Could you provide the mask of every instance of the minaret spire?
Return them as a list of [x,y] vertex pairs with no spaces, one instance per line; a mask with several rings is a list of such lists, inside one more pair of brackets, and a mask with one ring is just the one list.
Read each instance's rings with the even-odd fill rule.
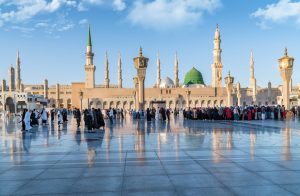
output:
[[109,88],[109,66],[108,55],[106,51],[105,60],[105,68],[104,75],[105,73],[104,84],[105,88]]
[[251,52],[250,57],[250,85],[251,83],[251,79],[255,78],[254,73],[254,61],[253,52]]
[[157,72],[156,87],[159,88],[160,87],[161,79],[160,64],[161,66],[160,61],[159,51],[157,54]]
[[221,57],[221,51],[222,53],[221,44],[221,38],[220,34],[219,25],[217,25],[214,38],[214,43],[213,56],[212,73],[212,87],[222,87],[222,71],[223,67]]
[[250,76],[249,80],[250,82],[250,86],[248,87],[252,88],[256,85],[256,81],[254,71],[254,57],[252,52],[251,51],[250,58]]
[[94,54],[92,50],[92,44],[91,33],[90,26],[89,24],[88,31],[88,40],[86,50],[86,56],[85,73],[86,73],[85,86],[87,88],[94,88],[95,86],[95,73],[96,67],[93,63],[93,60]]
[[179,79],[178,75],[179,69],[178,71],[179,68],[178,67],[179,63],[177,53],[176,51],[175,56],[174,71],[175,78],[174,79],[175,87],[179,87]]
[[19,50],[17,51],[16,64],[16,79],[15,77],[16,82],[15,80],[16,86],[16,90],[19,91],[21,90],[21,70],[20,66],[21,62],[20,59]]
[[89,24],[88,31],[88,42],[87,46],[92,46],[92,42],[91,35],[90,26]]
[[118,62],[118,88],[122,88],[122,65],[121,54],[119,51]]

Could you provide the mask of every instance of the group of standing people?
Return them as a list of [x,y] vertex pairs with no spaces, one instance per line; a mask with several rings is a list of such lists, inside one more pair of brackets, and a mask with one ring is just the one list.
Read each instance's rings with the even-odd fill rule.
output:
[[203,108],[205,107],[197,108],[189,108],[183,111],[183,115],[185,119],[211,120],[261,120],[270,119],[279,120],[297,116],[297,111],[294,107],[289,111],[286,110],[284,106],[277,105],[279,106],[249,106],[241,107],[243,106],[221,107],[211,107]]
[[146,117],[147,121],[151,121],[153,119],[165,121],[167,120],[170,121],[170,117],[171,113],[170,109],[166,109],[162,107],[158,107],[157,109],[153,108],[152,109],[148,108],[146,110]]
[[[98,129],[100,129],[102,126],[103,130],[105,126],[104,118],[101,109],[97,109],[93,108],[91,109],[86,109],[83,111],[84,117],[84,121],[85,125],[87,128],[88,132],[95,131]],[[79,109],[75,109],[73,114],[77,121],[77,125],[79,128],[80,124],[81,118],[81,113]]]
[[41,124],[43,125],[47,125],[48,117],[49,117],[49,113],[44,109],[40,110],[42,111],[35,110],[37,109],[32,110],[24,109],[21,117],[22,129],[22,131],[28,131],[33,128],[31,127],[38,126],[39,124],[39,120],[41,117]]

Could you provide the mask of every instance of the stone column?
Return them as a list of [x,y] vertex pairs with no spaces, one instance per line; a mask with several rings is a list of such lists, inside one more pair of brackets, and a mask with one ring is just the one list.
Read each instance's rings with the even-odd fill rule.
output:
[[237,86],[237,98],[238,102],[237,105],[240,106],[241,106],[241,92],[240,87],[241,89],[240,84],[238,81]]
[[254,84],[252,88],[253,93],[252,91],[253,106],[254,105],[256,104],[257,96],[257,91],[256,80],[253,81]]
[[24,90],[24,85],[25,84],[21,83],[21,91],[23,94]]
[[2,92],[6,92],[6,80],[2,80]]
[[290,108],[290,85],[291,77],[293,72],[293,68],[294,58],[288,56],[288,52],[286,48],[285,51],[284,57],[283,57],[278,60],[279,64],[280,74],[283,81],[282,95],[283,103],[283,104],[288,111]]
[[60,106],[60,86],[57,82],[56,87],[56,107],[59,108]]
[[139,83],[138,81],[139,95],[139,109],[144,109],[145,95],[144,89],[144,85],[145,77],[141,76],[138,77]]
[[135,77],[133,78],[134,82],[135,91],[133,93],[135,101],[134,106],[135,104],[135,110],[139,109],[138,108],[139,102],[139,84],[138,79],[139,78]]
[[191,107],[190,106],[190,95],[191,91],[190,90],[186,90],[187,100],[187,108]]
[[230,74],[230,72],[229,72],[227,77],[225,77],[225,81],[227,93],[227,105],[228,107],[232,106],[232,92],[234,79]]
[[48,99],[48,81],[46,78],[44,81],[44,87],[43,85],[44,89],[44,98],[47,99]]

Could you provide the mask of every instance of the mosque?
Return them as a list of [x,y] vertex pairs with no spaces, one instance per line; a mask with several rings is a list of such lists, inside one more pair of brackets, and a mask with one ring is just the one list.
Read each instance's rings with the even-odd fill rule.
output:
[[224,78],[223,71],[220,28],[217,26],[214,37],[213,60],[211,67],[212,79],[211,84],[206,84],[202,77],[202,73],[193,67],[187,72],[181,83],[178,75],[179,69],[179,61],[176,53],[174,63],[174,71],[173,80],[169,76],[161,80],[160,58],[158,54],[156,63],[157,69],[155,84],[151,87],[145,87],[144,83],[149,59],[143,55],[142,47],[140,48],[139,55],[133,59],[133,64],[136,71],[136,75],[133,79],[133,88],[124,88],[122,85],[123,78],[122,73],[122,60],[120,54],[118,58],[118,84],[111,84],[109,77],[109,61],[106,53],[105,63],[104,82],[102,85],[95,84],[95,73],[96,67],[93,61],[94,55],[92,47],[92,40],[90,26],[88,32],[88,40],[86,50],[86,62],[84,66],[85,74],[85,81],[79,82],[73,82],[67,85],[58,84],[49,86],[47,78],[41,85],[22,84],[19,52],[17,55],[16,68],[10,66],[8,77],[8,87],[5,80],[2,81],[2,85],[0,97],[0,110],[8,110],[11,112],[19,112],[20,109],[28,107],[40,106],[72,108],[96,108],[107,109],[111,107],[116,108],[122,108],[127,110],[134,109],[144,109],[150,107],[162,107],[183,109],[190,107],[205,107],[242,105],[284,105],[288,108],[295,106],[300,105],[300,95],[299,86],[293,86],[291,81],[294,59],[288,56],[287,48],[283,57],[278,60],[280,73],[283,83],[277,87],[272,87],[271,81],[266,88],[257,86],[254,68],[254,58],[252,52],[250,56],[250,74],[248,87],[242,88],[239,82],[234,83],[234,77],[229,73]]

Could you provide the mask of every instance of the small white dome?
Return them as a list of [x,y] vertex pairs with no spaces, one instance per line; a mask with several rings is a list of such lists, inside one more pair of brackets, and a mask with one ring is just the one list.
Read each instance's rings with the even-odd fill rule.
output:
[[161,88],[171,88],[175,86],[173,80],[168,77],[164,78],[166,79],[161,80],[160,87]]

